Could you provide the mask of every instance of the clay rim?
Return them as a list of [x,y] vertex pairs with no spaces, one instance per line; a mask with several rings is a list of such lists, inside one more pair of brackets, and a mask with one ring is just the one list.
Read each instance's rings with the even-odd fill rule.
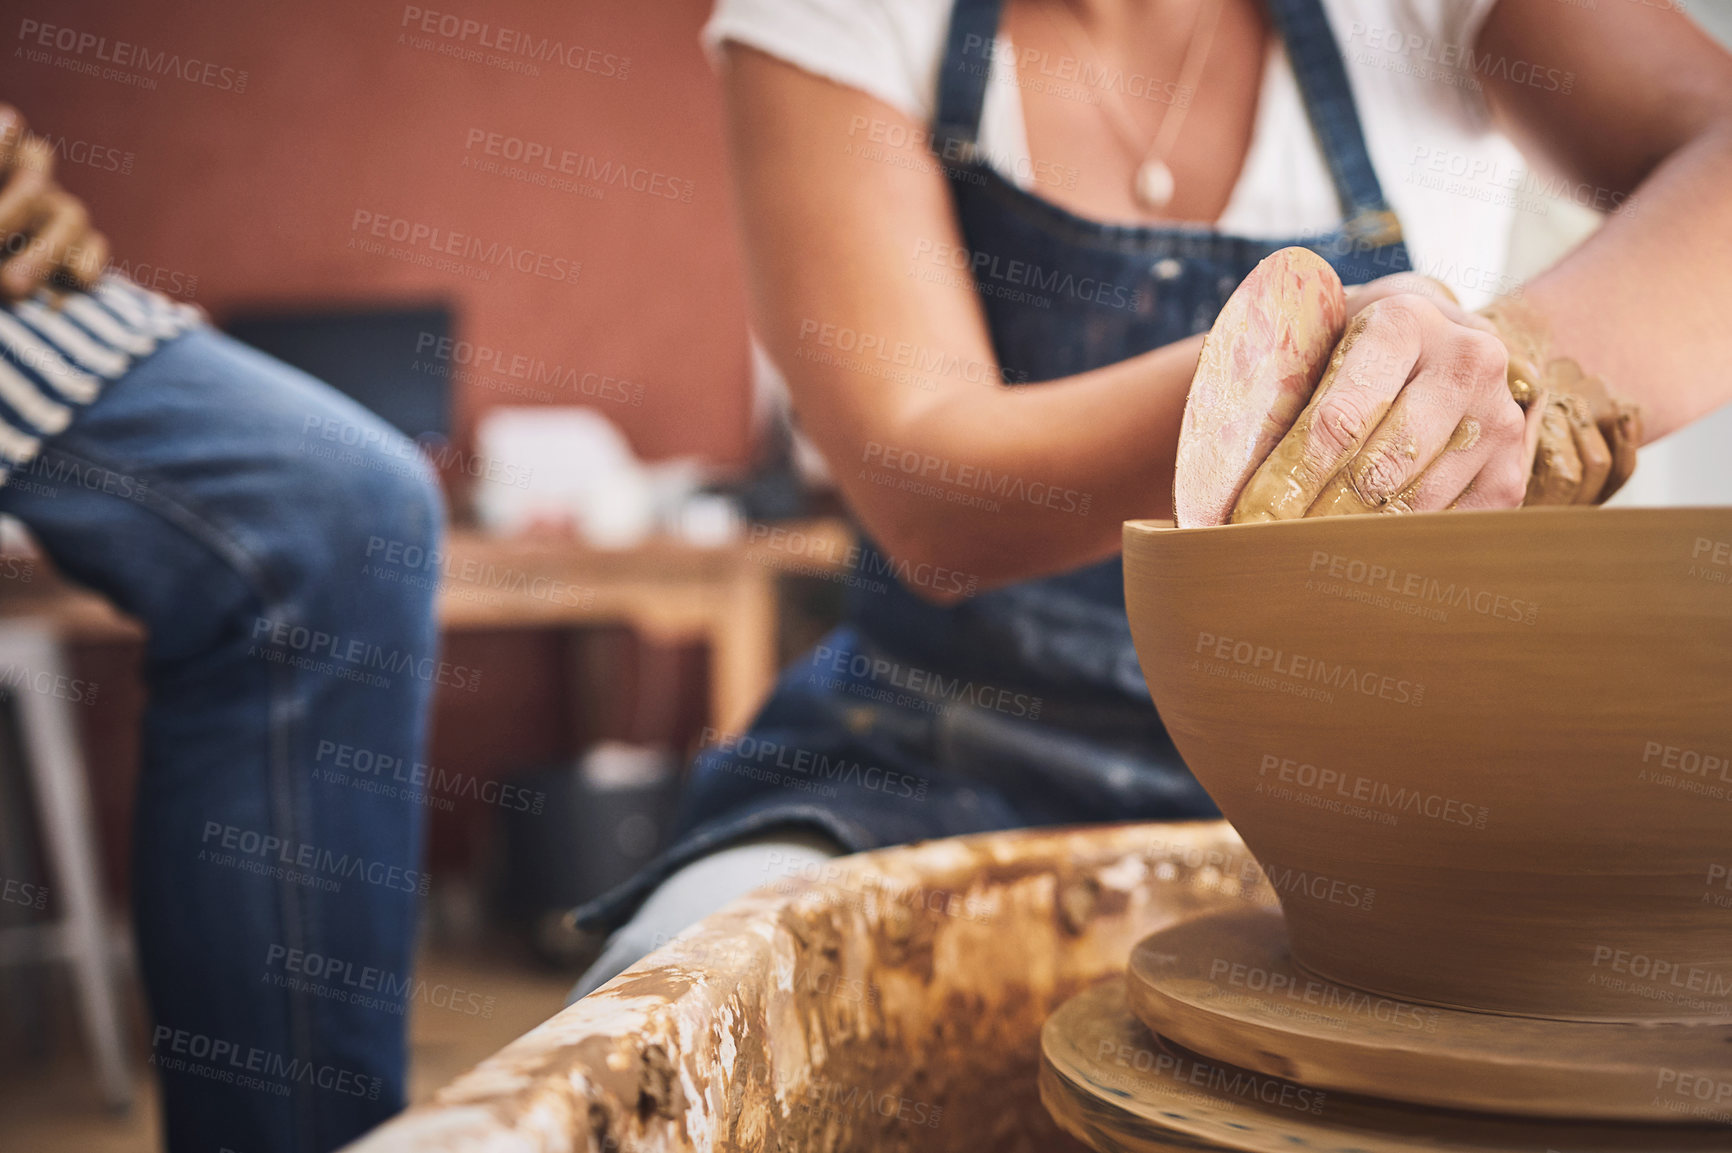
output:
[[1269,532],[1290,531],[1299,526],[1346,520],[1365,523],[1365,531],[1379,531],[1370,525],[1411,524],[1418,518],[1441,516],[1487,520],[1507,520],[1518,516],[1528,523],[1537,518],[1553,518],[1591,515],[1605,517],[1651,516],[1655,514],[1724,514],[1728,510],[1722,506],[1667,506],[1663,508],[1628,507],[1611,509],[1593,506],[1559,506],[1528,508],[1496,509],[1454,509],[1412,514],[1369,514],[1352,517],[1312,517],[1289,520],[1237,523],[1181,528],[1171,518],[1134,518],[1123,521],[1123,538],[1128,542],[1132,537],[1159,536],[1166,537],[1253,531]]

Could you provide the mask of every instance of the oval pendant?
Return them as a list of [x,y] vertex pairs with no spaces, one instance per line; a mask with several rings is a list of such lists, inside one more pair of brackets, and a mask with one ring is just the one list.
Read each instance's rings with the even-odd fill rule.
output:
[[1136,171],[1134,182],[1134,193],[1138,202],[1148,210],[1157,211],[1164,209],[1173,198],[1175,187],[1173,173],[1165,162],[1156,158],[1150,158],[1141,164]]

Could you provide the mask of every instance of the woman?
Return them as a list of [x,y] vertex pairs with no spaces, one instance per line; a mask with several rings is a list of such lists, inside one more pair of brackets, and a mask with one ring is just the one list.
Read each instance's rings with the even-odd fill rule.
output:
[[[1299,481],[1310,497],[1342,466],[1373,507],[1509,507],[1523,502],[1534,452],[1506,378],[1508,350],[1574,359],[1643,410],[1647,437],[1660,437],[1732,397],[1723,366],[1732,349],[1732,60],[1664,0],[1606,0],[1590,9],[1544,0],[956,0],[953,7],[910,0],[721,0],[705,35],[721,65],[758,337],[787,378],[797,414],[891,571],[966,574],[855,596],[845,625],[787,673],[746,739],[724,742],[699,758],[677,847],[634,885],[581,914],[588,924],[614,924],[672,873],[582,982],[582,990],[777,866],[912,839],[1039,823],[1208,816],[1214,808],[1183,767],[1149,702],[1126,628],[1117,548],[1123,518],[1170,516],[1176,436],[1201,337],[1230,292],[1263,256],[1292,242],[1315,248],[1353,286],[1359,333],[1331,419],[1319,422]],[[1497,287],[1509,218],[1551,194],[1618,211],[1592,239],[1514,294],[1489,323],[1398,274],[1417,267],[1474,305]],[[1477,427],[1466,451],[1444,451],[1454,432]]]

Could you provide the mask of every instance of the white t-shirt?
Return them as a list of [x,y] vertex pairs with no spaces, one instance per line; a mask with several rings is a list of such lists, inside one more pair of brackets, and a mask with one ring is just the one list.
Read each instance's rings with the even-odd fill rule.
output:
[[[1480,27],[1496,0],[1321,0],[1341,50],[1371,158],[1387,200],[1401,219],[1415,268],[1447,283],[1469,308],[1515,287],[1502,273],[1513,211],[1547,211],[1512,145],[1490,127],[1478,76],[1491,73],[1555,89],[1574,77],[1519,61],[1483,58],[1473,49]],[[952,6],[939,0],[719,0],[702,36],[712,56],[726,40],[748,45],[831,81],[861,90],[923,125],[931,121]],[[1341,207],[1280,38],[1272,36],[1252,138],[1241,174],[1217,226],[1225,233],[1260,238],[1294,238],[1327,232],[1342,221]],[[1026,188],[1032,178],[1014,50],[1002,37],[994,52],[978,143],[997,169]],[[1125,77],[1108,76],[1096,85],[1117,85],[1123,98]],[[1019,77],[1023,83],[1048,82],[1033,70]]]

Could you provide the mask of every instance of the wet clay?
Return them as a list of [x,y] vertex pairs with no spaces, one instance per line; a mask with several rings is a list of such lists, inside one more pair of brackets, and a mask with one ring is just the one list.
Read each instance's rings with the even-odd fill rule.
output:
[[1226,523],[1245,484],[1294,423],[1310,397],[1346,323],[1345,293],[1332,267],[1310,250],[1294,247],[1276,252],[1259,263],[1228,299],[1206,337],[1184,411],[1178,446],[1174,493],[1175,518],[1182,528]]
[[1603,502],[1620,489],[1633,473],[1643,430],[1639,406],[1611,396],[1602,378],[1584,372],[1574,359],[1558,358],[1548,365],[1548,380],[1553,388],[1568,395],[1568,415],[1572,438],[1583,467],[1583,480],[1574,502],[1587,504]]
[[1525,505],[1572,504],[1582,486],[1584,471],[1573,424],[1571,398],[1563,395],[1555,395],[1546,400],[1540,420],[1540,442],[1524,501]]
[[[1617,492],[1633,472],[1642,435],[1639,406],[1612,396],[1603,378],[1585,372],[1572,358],[1551,356],[1549,327],[1543,316],[1519,299],[1503,298],[1480,313],[1494,325],[1509,351],[1508,381],[1513,398],[1527,411],[1539,406],[1544,416],[1537,429],[1539,444],[1534,473],[1524,504],[1601,504]],[[1560,412],[1547,410],[1547,397]]]
[[1186,763],[1247,841],[1281,898],[1294,958],[1332,982],[1418,1004],[1580,1021],[1732,1023],[1732,887],[1724,888],[1732,842],[1732,580],[1732,509],[1612,509],[1572,506],[1412,516],[1338,517],[1194,530],[1128,521],[1123,540],[1127,608],[1137,654],[1155,704]]

